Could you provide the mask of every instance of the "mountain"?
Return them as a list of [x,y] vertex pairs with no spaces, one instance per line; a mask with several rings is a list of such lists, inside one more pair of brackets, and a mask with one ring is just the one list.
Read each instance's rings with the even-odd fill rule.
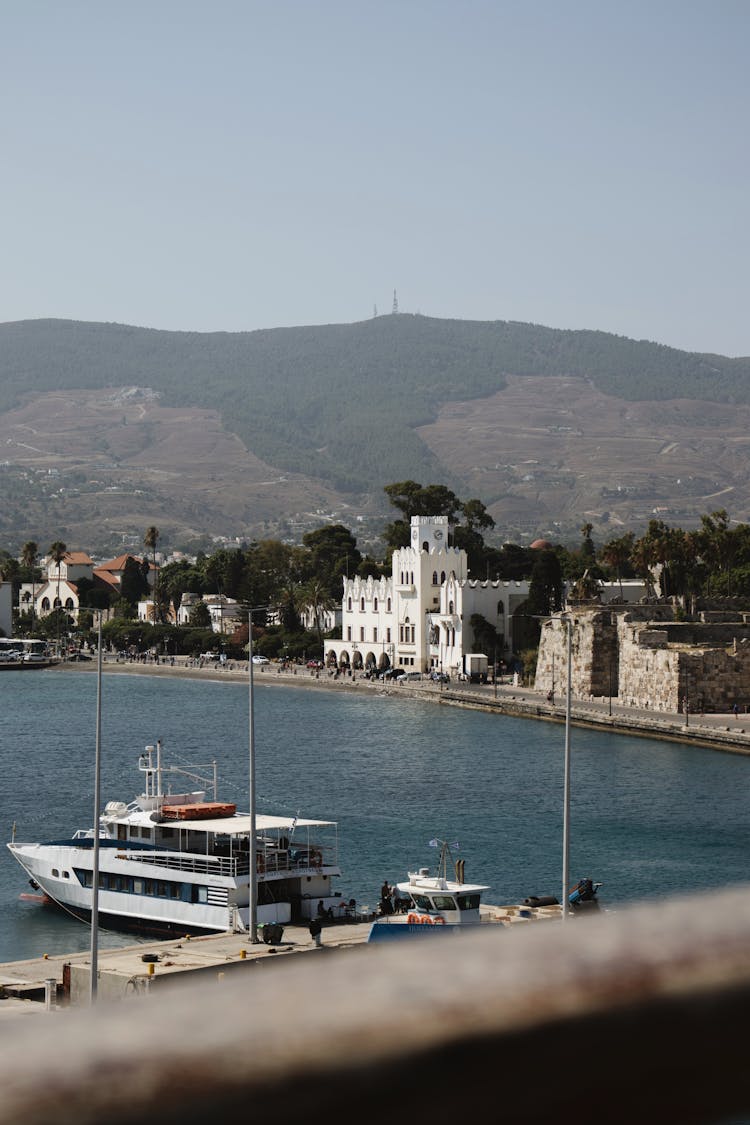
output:
[[80,542],[97,527],[112,545],[159,521],[177,540],[208,533],[246,536],[287,529],[288,520],[321,522],[320,512],[342,517],[382,512],[382,484],[408,478],[449,483],[461,496],[479,496],[506,528],[520,533],[573,527],[584,518],[603,524],[643,520],[657,507],[687,521],[713,506],[725,506],[737,516],[750,512],[746,435],[750,418],[750,360],[696,354],[594,331],[564,331],[521,323],[453,321],[399,314],[355,324],[207,334],[161,331],[114,324],[45,320],[0,324],[0,456],[7,500],[0,515],[0,536],[7,541],[65,535]]

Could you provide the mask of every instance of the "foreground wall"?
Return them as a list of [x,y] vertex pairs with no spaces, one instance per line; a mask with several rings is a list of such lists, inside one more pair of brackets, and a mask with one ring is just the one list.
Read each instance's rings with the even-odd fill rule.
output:
[[494,926],[460,937],[381,948],[364,946],[338,953],[317,950],[260,974],[244,961],[246,971],[203,985],[98,1006],[95,1011],[53,1012],[33,1020],[15,1019],[0,1023],[0,1125],[95,1125],[157,1120],[164,1125],[240,1120],[303,1121],[309,1125],[353,1118],[368,1125],[404,1109],[439,1125],[465,1121],[617,1123],[718,1121],[750,1110],[747,1076],[747,1014],[750,1009],[750,899],[745,888],[730,892],[507,930]]

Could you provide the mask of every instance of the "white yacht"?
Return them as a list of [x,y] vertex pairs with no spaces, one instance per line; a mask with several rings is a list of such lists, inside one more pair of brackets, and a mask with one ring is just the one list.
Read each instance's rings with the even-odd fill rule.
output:
[[[164,787],[174,774],[201,784],[208,781],[193,771],[207,767],[162,766],[161,743],[147,747],[138,762],[145,779],[145,791],[128,804],[110,800],[99,820],[99,922],[102,927],[149,933],[192,933],[247,930],[249,926],[251,817],[216,799],[216,777],[214,765],[214,800],[206,800],[207,791],[165,792]],[[337,826],[335,822],[258,814],[255,818],[256,841],[257,924],[280,923],[313,918],[323,909],[336,911],[342,901],[341,895],[331,893],[331,881],[339,876]],[[41,843],[8,843],[11,853],[27,873],[34,889],[79,919],[90,920],[92,907],[94,829],[83,829],[67,839]]]

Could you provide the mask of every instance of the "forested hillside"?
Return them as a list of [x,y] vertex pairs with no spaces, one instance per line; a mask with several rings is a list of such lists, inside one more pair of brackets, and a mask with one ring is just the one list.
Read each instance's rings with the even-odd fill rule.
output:
[[440,404],[488,396],[504,387],[507,376],[579,376],[604,393],[635,401],[687,398],[723,403],[750,403],[750,360],[700,355],[592,331],[562,331],[521,323],[450,321],[402,314],[375,318],[358,324],[275,329],[246,333],[177,333],[117,325],[50,320],[0,324],[0,413],[17,405],[28,392],[137,385],[159,390],[166,405],[213,408],[258,457],[282,470],[317,478],[341,490],[357,492],[393,479],[454,479],[413,430],[435,419]]

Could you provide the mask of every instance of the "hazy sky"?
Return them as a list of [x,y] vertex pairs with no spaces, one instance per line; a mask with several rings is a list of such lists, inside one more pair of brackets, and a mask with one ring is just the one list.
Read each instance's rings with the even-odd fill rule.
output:
[[595,328],[696,350],[750,356],[749,105],[748,0],[264,0],[0,0],[2,267],[0,271],[0,321],[54,316],[201,331],[354,321],[390,311],[395,287],[402,311],[468,319],[511,319],[569,328]]

